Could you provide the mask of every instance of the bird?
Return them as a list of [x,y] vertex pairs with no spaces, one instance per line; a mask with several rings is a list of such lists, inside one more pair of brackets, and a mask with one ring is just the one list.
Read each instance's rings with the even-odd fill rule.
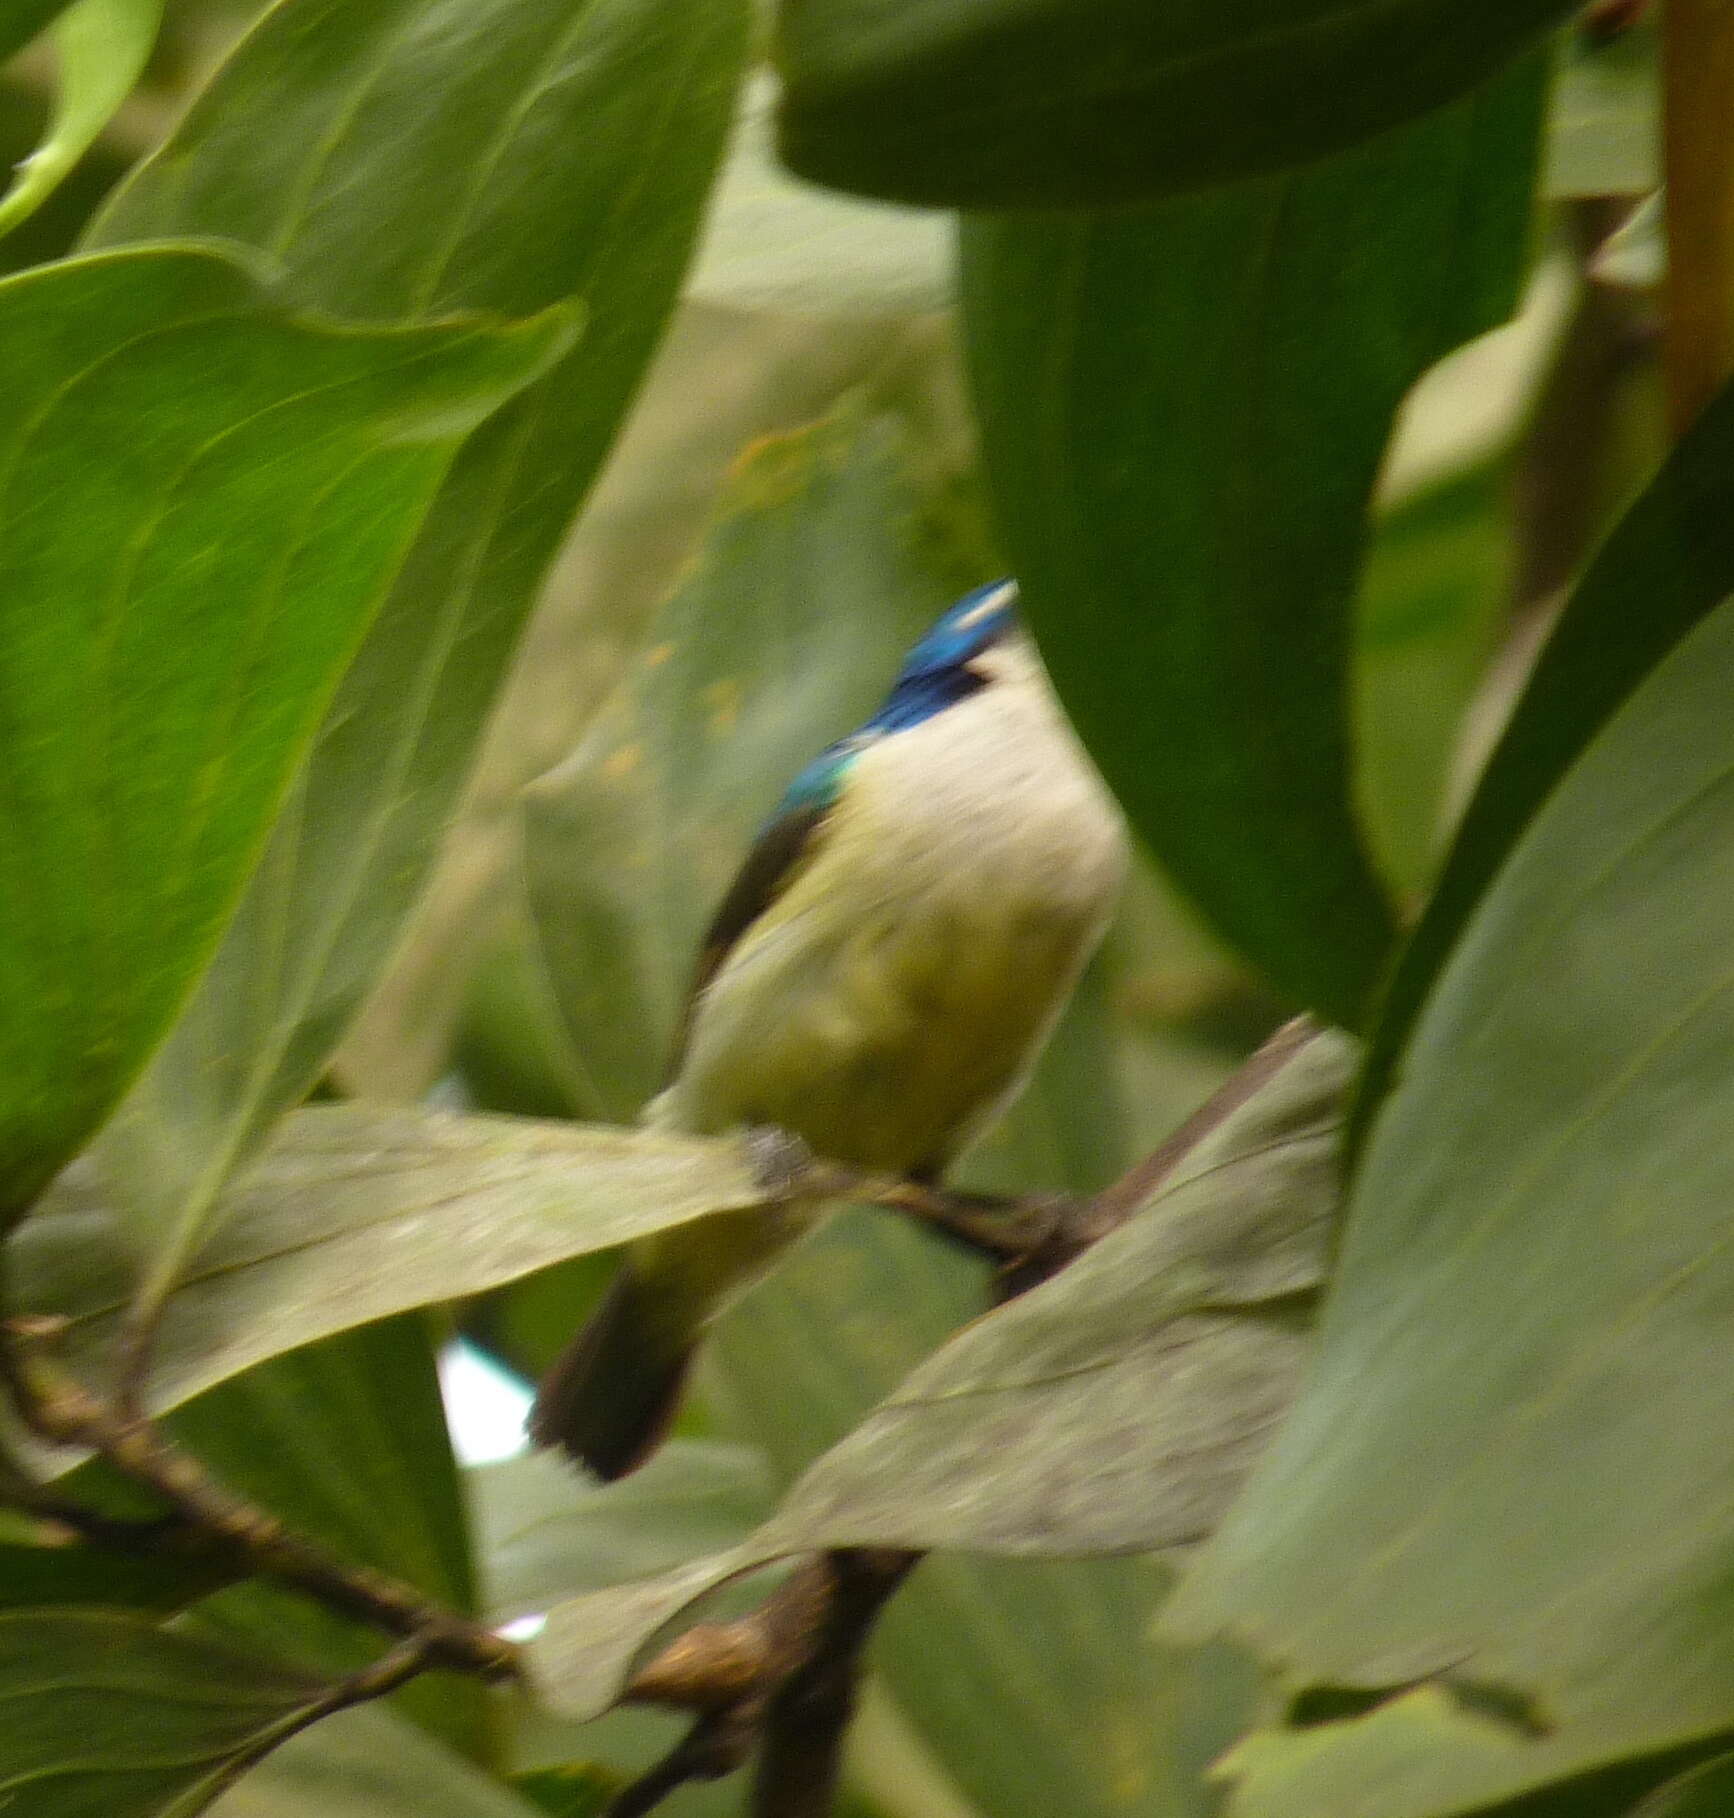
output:
[[[650,1128],[707,1136],[766,1126],[793,1135],[818,1155],[854,1168],[932,1183],[1017,1096],[1111,916],[1126,866],[1126,837],[1116,805],[1065,719],[1018,614],[1018,587],[1009,579],[969,592],[911,648],[884,702],[859,730],[831,745],[793,779],[719,904],[699,952],[669,1082],[639,1118]],[[559,1449],[606,1482],[638,1468],[666,1436],[704,1325],[764,1275],[823,1211],[809,1204],[711,1216],[635,1242],[592,1316],[542,1380],[528,1426],[534,1445]]]

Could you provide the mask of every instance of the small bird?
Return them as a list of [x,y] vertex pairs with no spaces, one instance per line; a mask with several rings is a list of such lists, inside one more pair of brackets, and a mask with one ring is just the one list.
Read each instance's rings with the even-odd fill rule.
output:
[[[795,778],[717,910],[699,955],[670,1085],[642,1113],[647,1126],[699,1135],[770,1125],[798,1136],[818,1155],[867,1170],[931,1181],[1016,1097],[1110,915],[1125,868],[1125,840],[1117,809],[1065,721],[1016,616],[1017,586],[1008,580],[967,595],[911,650],[884,704],[861,729],[831,746]],[[660,1443],[676,1408],[690,1356],[706,1322],[759,1278],[821,1212],[805,1209],[717,1215],[634,1243],[601,1305],[543,1380],[529,1427],[536,1445],[561,1448],[606,1481],[633,1471]]]

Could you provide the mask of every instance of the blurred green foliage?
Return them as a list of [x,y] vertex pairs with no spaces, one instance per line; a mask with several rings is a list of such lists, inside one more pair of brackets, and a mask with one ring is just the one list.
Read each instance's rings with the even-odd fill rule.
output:
[[[1727,898],[1733,393],[1661,464],[1654,433],[1656,233],[1607,237],[1658,183],[1657,29],[1564,29],[1564,0],[1517,5],[783,0],[765,33],[744,0],[175,0],[136,82],[137,32],[52,53],[53,0],[0,4],[0,156],[17,166],[64,121],[91,145],[0,250],[0,871],[0,1155],[12,1306],[66,1318],[61,1361],[107,1395],[128,1334],[155,1333],[143,1399],[215,1477],[333,1554],[483,1622],[554,1611],[533,1695],[442,1672],[330,1717],[385,1638],[216,1554],[85,1541],[43,1494],[149,1519],[161,1507],[112,1467],[51,1456],[0,1416],[0,1737],[0,1799],[28,1817],[591,1818],[680,1738],[669,1713],[609,1704],[636,1654],[705,1586],[815,1544],[938,1542],[882,1621],[836,1811],[844,1818],[1707,1818],[1727,1805],[1734,1683],[1727,1593]],[[623,1129],[661,1081],[696,941],[747,842],[793,770],[872,709],[910,639],[958,592],[1014,566],[1062,699],[1142,836],[1125,903],[1021,1101],[957,1171],[971,1189],[1121,1193],[1130,1222],[1077,1270],[996,1314],[984,1263],[883,1212],[843,1209],[718,1325],[672,1445],[640,1479],[598,1490],[545,1458],[460,1468],[442,1420],[436,1357],[455,1329],[526,1376],[556,1352],[607,1279],[609,1240],[764,1196],[732,1144],[658,1146]],[[1161,1187],[1133,1170],[1298,1009],[1367,1036],[1348,1193],[1331,1161],[1351,1043],[1305,1048]],[[761,1810],[738,1779],[675,1792],[674,1818]]]

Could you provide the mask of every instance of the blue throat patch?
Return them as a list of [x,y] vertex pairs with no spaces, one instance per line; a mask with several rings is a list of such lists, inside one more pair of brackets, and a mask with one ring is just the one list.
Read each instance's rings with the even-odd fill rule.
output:
[[987,686],[986,679],[969,667],[972,660],[1008,634],[1015,624],[1016,588],[1003,580],[973,591],[947,612],[911,650],[884,704],[857,732],[831,745],[797,775],[780,802],[777,818],[791,811],[826,810],[838,800],[847,771],[860,752],[879,738],[912,729]]

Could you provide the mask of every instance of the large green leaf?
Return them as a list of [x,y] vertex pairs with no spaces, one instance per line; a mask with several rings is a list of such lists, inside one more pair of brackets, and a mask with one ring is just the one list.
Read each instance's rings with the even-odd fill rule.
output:
[[314,1082],[398,938],[467,774],[482,725],[544,570],[612,439],[676,291],[729,112],[746,30],[742,0],[691,7],[676,0],[294,0],[266,15],[164,149],[131,182],[97,224],[101,239],[195,231],[268,248],[292,292],[342,315],[396,317],[477,304],[517,314],[574,295],[587,307],[584,346],[466,443],[353,667],[204,987],[103,1143],[109,1170],[131,1200],[200,1217],[274,1122]]
[[0,1544],[0,1608],[5,1610],[73,1604],[170,1611],[182,1608],[227,1582],[230,1574],[222,1569],[157,1557],[133,1557],[76,1544],[52,1545]]
[[1524,263],[1541,70],[1529,62],[1469,102],[1316,168],[1126,214],[973,223],[965,232],[963,290],[985,457],[1003,536],[1058,690],[1133,823],[1174,879],[1278,987],[1340,1022],[1357,1023],[1394,933],[1353,809],[1347,703],[1352,604],[1370,500],[1397,404],[1428,363],[1508,313]]
[[381,1707],[370,1706],[341,1713],[292,1738],[213,1806],[213,1818],[536,1818],[537,1808]]
[[[803,1476],[778,1510],[776,1529],[827,1544],[891,1545],[1046,1557],[1155,1550],[1197,1542],[1211,1531],[1294,1396],[1337,1204],[1336,1139],[1355,1049],[1339,1036],[1321,1035],[1203,1142],[1126,1224],[1048,1284],[967,1327],[920,1366]],[[876,1302],[858,1316],[880,1318]]]
[[[1211,1752],[1233,1733],[1208,1720],[1189,1729],[1185,1711],[1195,1692],[1191,1664],[1151,1645],[1148,1624],[1165,1582],[1158,1568],[1143,1560],[1017,1562],[944,1556],[927,1559],[890,1607],[873,1660],[880,1681],[950,1778],[983,1812],[998,1818],[1046,1818],[1056,1810],[1086,1818],[1173,1818],[1207,1809],[1199,1775]],[[729,1426],[762,1439],[787,1479],[817,1446],[842,1437],[871,1403],[979,1303],[980,1271],[925,1235],[859,1214],[835,1221],[731,1316],[708,1374]],[[577,1597],[556,1607],[530,1654],[545,1699],[575,1716],[592,1716],[615,1700],[633,1663],[657,1633],[729,1578],[825,1541],[779,1513],[741,1545],[647,1581]]]
[[316,1712],[327,1688],[190,1636],[165,1632],[121,1611],[36,1611],[0,1612],[0,1696],[8,1715],[0,1730],[0,1802],[30,1818],[192,1818],[238,1774]]
[[[407,1309],[481,1292],[555,1263],[714,1212],[748,1210],[767,1203],[743,1148],[732,1140],[671,1137],[605,1127],[334,1107],[299,1112],[250,1179],[226,1199],[219,1227],[167,1301],[149,1387],[152,1406],[168,1409],[268,1358]],[[17,1309],[68,1316],[67,1360],[100,1381],[118,1323],[129,1302],[131,1268],[106,1191],[83,1165],[64,1173],[45,1203],[49,1215],[28,1224],[13,1244],[12,1285]]]
[[233,259],[198,249],[162,249],[79,259],[0,284],[0,342],[11,377],[0,405],[0,710],[3,714],[0,949],[0,1223],[17,1215],[113,1104],[156,1043],[214,943],[296,761],[460,438],[565,348],[569,324],[548,318],[510,330],[467,323],[400,330],[338,328],[285,313]]
[[1484,893],[1531,820],[1584,749],[1658,663],[1734,589],[1734,386],[1713,400],[1607,539],[1578,585],[1545,647],[1466,810],[1436,888],[1386,990],[1372,1038],[1355,1118],[1356,1136],[1364,1136],[1393,1079],[1421,1008]]
[[[342,1557],[409,1583],[446,1608],[477,1614],[477,1594],[462,1487],[452,1454],[436,1365],[434,1320],[413,1312],[341,1333],[261,1363],[176,1410],[169,1430],[230,1488]],[[237,1587],[203,1608],[200,1616],[291,1662],[335,1677],[363,1665],[380,1652],[380,1638],[297,1597],[256,1583]],[[396,1703],[451,1746],[484,1761],[489,1754],[488,1689],[471,1678],[432,1674],[396,1693]]]
[[1227,1628],[1252,1638],[1292,1701],[1320,1689],[1364,1689],[1377,1707],[1340,1720],[1259,1730],[1235,1754],[1237,1818],[1418,1818],[1469,1809],[1567,1775],[1723,1733],[1734,1727],[1734,1637],[1727,1565],[1734,1464],[1721,1440],[1734,1381],[1725,1331],[1734,1309],[1734,1255],[1728,1243],[1734,1018],[1725,925],[1733,874],[1734,754],[1726,692],[1734,666],[1734,606],[1724,605],[1668,656],[1565,776],[1496,879],[1433,994],[1363,1160],[1315,1370],[1268,1460],[1180,1592],[1171,1627],[1187,1636]]
[[585,1589],[647,1576],[736,1543],[770,1511],[771,1487],[765,1460],[752,1448],[718,1443],[674,1440],[626,1481],[599,1487],[585,1484],[569,1465],[547,1454],[531,1454],[475,1468],[468,1475],[491,1621],[498,1623],[547,1610],[552,1604]]
[[778,58],[787,88],[780,122],[783,156],[800,175],[837,187],[921,203],[970,207],[1093,207],[1148,198],[1305,163],[1430,112],[1490,76],[1575,7],[1563,0],[1213,0],[887,0],[781,0]]
[[[1166,1583],[1148,1560],[1047,1561],[1038,1569],[999,1560],[940,1555],[926,1560],[885,1614],[872,1658],[877,1675],[906,1721],[977,1809],[996,1818],[1130,1818],[1178,1818],[1191,1812],[1193,1791],[1175,1732],[1184,1673],[1149,1643],[1150,1618]],[[706,1382],[725,1428],[765,1446],[786,1483],[823,1447],[841,1442],[880,1398],[984,1304],[982,1270],[930,1237],[878,1216],[859,1214],[837,1222],[728,1318],[706,1366]],[[795,1492],[787,1527],[780,1512],[736,1556],[773,1558],[809,1549]],[[549,1633],[550,1651],[559,1644],[566,1615],[557,1613]]]
[[1633,1811],[1632,1818],[1723,1818],[1734,1806],[1734,1755],[1723,1755],[1664,1785]]

